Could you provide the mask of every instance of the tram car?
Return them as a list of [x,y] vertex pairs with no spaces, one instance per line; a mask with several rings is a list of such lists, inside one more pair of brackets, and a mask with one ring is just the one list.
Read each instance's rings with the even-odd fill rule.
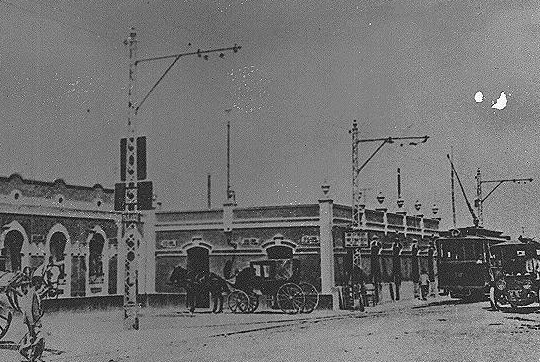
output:
[[476,227],[466,227],[441,232],[440,237],[436,243],[438,256],[437,260],[438,280],[439,288],[443,294],[448,294],[454,298],[477,300],[487,300],[491,281],[490,272],[490,246],[510,240],[510,236],[505,236],[502,232]]
[[504,305],[508,305],[513,309],[530,305],[539,302],[540,276],[540,244],[531,240],[527,242],[521,239],[516,241],[508,241],[491,246],[491,253],[492,257],[490,265],[491,276],[490,291],[490,303],[493,310],[500,310]]

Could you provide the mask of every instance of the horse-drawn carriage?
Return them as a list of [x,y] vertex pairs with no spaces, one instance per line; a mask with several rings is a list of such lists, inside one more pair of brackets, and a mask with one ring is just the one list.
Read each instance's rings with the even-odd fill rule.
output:
[[251,262],[249,267],[245,268],[236,275],[236,279],[233,283],[229,283],[232,289],[228,296],[228,307],[235,313],[253,313],[259,305],[259,296],[265,296],[270,298],[272,307],[281,309],[284,313],[295,314],[300,312],[310,313],[317,307],[319,300],[319,294],[317,290],[312,284],[299,280],[299,259],[270,259]]

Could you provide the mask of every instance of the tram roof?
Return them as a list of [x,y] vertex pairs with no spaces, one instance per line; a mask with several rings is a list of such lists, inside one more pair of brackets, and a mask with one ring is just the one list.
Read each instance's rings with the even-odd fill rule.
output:
[[486,239],[497,239],[501,241],[506,240],[510,240],[510,236],[504,235],[503,236],[503,232],[494,230],[486,229],[485,228],[472,226],[473,227],[466,227],[441,231],[440,234],[441,239],[451,239],[462,240],[466,239],[470,240],[479,239],[485,240]]
[[529,247],[537,249],[540,249],[540,243],[531,240],[530,242],[524,242],[517,240],[509,240],[507,241],[492,245],[491,247]]

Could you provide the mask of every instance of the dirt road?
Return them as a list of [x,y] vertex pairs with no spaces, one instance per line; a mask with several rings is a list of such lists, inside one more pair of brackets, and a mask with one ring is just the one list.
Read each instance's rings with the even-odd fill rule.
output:
[[[47,347],[44,357],[45,361],[117,362],[140,361],[376,361],[540,361],[540,315],[530,308],[515,312],[491,312],[487,302],[465,304],[451,299],[433,299],[427,302],[411,300],[384,304],[368,308],[366,312],[348,312],[316,311],[309,315],[288,316],[268,310],[251,315],[197,313],[193,316],[170,309],[146,309],[141,316],[141,331],[122,331],[121,311],[78,313],[59,313],[46,316],[43,321]],[[10,350],[10,343],[18,341],[24,330],[16,319],[12,328],[0,345],[0,361],[22,361],[16,351]]]

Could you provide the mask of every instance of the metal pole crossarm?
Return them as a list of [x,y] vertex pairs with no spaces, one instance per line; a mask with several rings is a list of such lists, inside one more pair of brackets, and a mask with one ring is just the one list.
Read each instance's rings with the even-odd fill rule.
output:
[[481,181],[480,184],[487,183],[497,183],[497,184],[485,197],[481,199],[481,202],[484,202],[500,185],[505,182],[531,182],[533,181],[532,177],[527,179],[511,179],[495,180],[491,180]]
[[241,46],[235,44],[233,47],[221,48],[217,49],[203,50],[198,49],[197,51],[193,52],[189,52],[171,55],[156,57],[142,59],[135,61],[135,64],[150,61],[166,59],[175,58],[179,58],[183,56],[196,55],[200,55],[215,52],[223,51],[227,51],[231,50],[236,53],[236,52],[242,48]]
[[[365,139],[357,140],[356,143],[381,141],[383,142],[372,154],[357,170],[357,175],[367,164],[386,143],[390,144],[394,142],[394,140],[419,140],[417,139],[423,140],[419,143],[424,143],[429,139],[429,136],[425,136],[403,137],[392,137],[372,139]],[[418,143],[413,142],[410,142],[410,145],[417,145]]]
[[517,182],[524,181],[531,182],[534,180],[531,178],[526,178],[528,179],[523,178],[521,179],[511,179],[493,180],[482,180],[481,183],[493,183],[512,182]]
[[364,163],[356,170],[356,174],[358,175],[359,173],[368,163],[378,152],[386,143],[390,143],[389,142],[387,139],[383,139],[383,141],[379,146]]
[[[419,143],[426,143],[429,138],[429,136],[425,135],[427,136],[404,137],[391,137],[383,138],[369,139],[365,139],[357,140],[358,143],[366,142],[383,141],[387,142],[388,143],[392,143],[396,140],[423,140]],[[411,143],[411,145],[416,145],[416,143]]]
[[196,52],[190,52],[173,55],[157,57],[143,59],[135,61],[134,65],[144,62],[166,59],[175,58],[174,60],[164,72],[154,85],[152,87],[135,109],[136,115],[142,105],[158,85],[181,57],[186,56],[195,55],[202,56],[202,54],[206,54],[216,52],[232,50],[235,54],[242,47],[235,44],[233,47],[221,48],[217,49],[203,50],[198,49]]

